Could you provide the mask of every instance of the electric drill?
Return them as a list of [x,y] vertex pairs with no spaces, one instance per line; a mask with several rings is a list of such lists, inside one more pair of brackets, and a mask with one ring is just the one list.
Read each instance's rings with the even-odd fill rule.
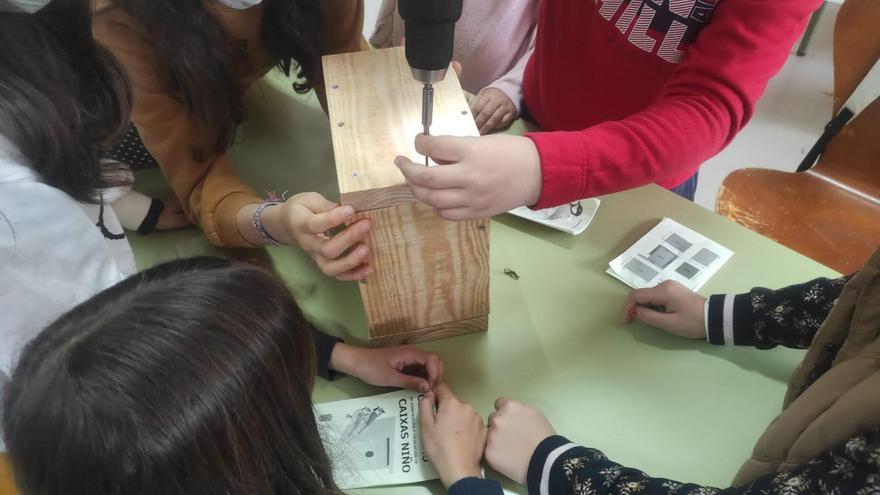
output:
[[463,0],[399,0],[398,5],[399,14],[405,22],[405,45],[406,57],[416,81],[423,83],[422,120],[425,135],[429,135],[432,122],[433,108],[433,84],[444,79],[453,55],[455,24],[461,16]]

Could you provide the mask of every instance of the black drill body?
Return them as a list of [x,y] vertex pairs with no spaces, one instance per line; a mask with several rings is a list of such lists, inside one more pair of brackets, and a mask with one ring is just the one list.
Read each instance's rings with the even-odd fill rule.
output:
[[422,122],[425,135],[429,135],[433,111],[433,84],[443,80],[453,56],[455,24],[461,16],[463,0],[399,0],[398,5],[399,12],[405,23],[405,48],[407,61],[411,68],[414,79],[424,84],[422,108]]

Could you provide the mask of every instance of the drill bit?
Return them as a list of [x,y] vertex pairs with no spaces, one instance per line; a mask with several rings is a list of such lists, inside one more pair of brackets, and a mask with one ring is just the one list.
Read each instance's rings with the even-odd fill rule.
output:
[[[434,92],[432,83],[425,83],[423,88],[422,97],[422,115],[423,131],[424,135],[429,136],[430,134],[430,128],[432,124],[433,112],[433,98]],[[425,165],[429,167],[429,158],[426,154],[425,159]]]

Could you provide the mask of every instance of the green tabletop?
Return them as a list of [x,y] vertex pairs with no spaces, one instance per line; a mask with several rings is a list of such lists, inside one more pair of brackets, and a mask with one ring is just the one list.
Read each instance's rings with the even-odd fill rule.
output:
[[[613,460],[661,477],[726,487],[767,424],[779,411],[788,378],[803,352],[780,349],[766,351],[744,348],[724,348],[677,338],[639,324],[623,326],[617,318],[628,288],[604,273],[608,263],[666,216],[732,249],[736,254],[704,288],[703,294],[745,291],[756,285],[776,287],[820,276],[835,276],[835,272],[654,185],[606,197],[591,227],[577,238],[506,215],[496,218],[491,227],[491,312],[489,333],[452,338],[423,345],[446,360],[446,379],[456,392],[486,415],[499,395],[524,400],[544,411],[560,433],[574,441],[603,450]],[[257,85],[248,96],[250,115],[232,152],[239,172],[259,191],[316,191],[338,199],[328,122],[312,96],[292,96],[289,80],[271,77]],[[366,342],[365,317],[356,284],[327,280],[297,248],[272,248],[267,251],[307,314],[324,330],[354,343]],[[195,228],[181,231],[129,237],[140,267],[181,256],[216,253]],[[318,381],[314,394],[316,403],[384,392],[347,376],[331,382]],[[444,493],[438,481],[423,485],[364,491],[383,494]],[[138,188],[159,195],[167,190],[157,170],[138,174]],[[519,273],[519,281],[503,274],[507,267]],[[526,492],[508,481],[504,486],[515,493]]]

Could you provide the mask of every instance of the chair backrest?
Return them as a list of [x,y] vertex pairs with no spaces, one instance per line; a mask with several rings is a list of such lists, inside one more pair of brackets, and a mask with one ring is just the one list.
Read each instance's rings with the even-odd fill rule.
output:
[[[851,122],[832,140],[816,166],[809,172],[832,180],[863,195],[880,200],[880,99],[878,99]],[[839,11],[834,32],[834,114],[836,114],[880,56],[880,0],[845,0]]]

